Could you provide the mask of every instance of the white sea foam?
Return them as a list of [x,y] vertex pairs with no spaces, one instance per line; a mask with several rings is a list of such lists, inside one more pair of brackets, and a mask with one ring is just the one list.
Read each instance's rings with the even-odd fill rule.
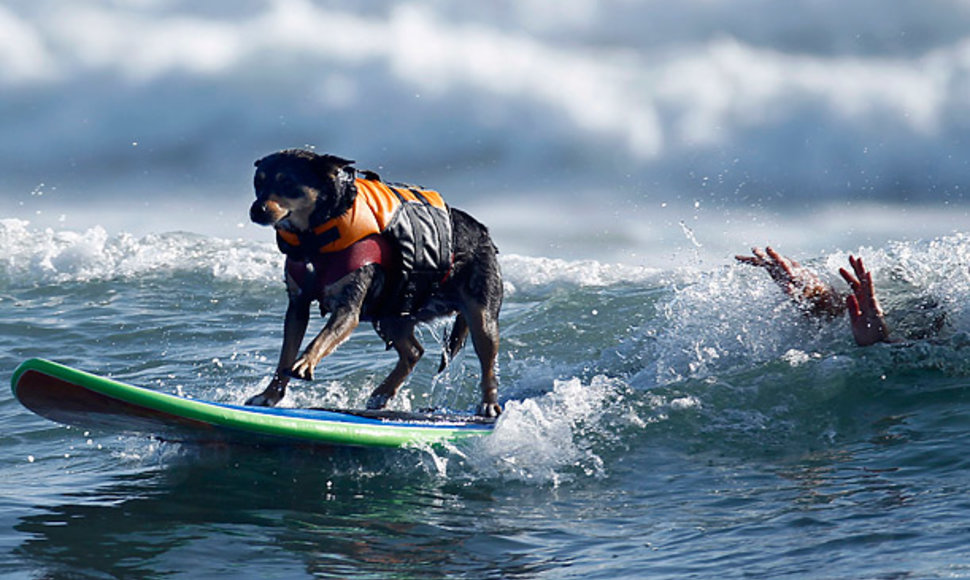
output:
[[619,403],[623,384],[603,377],[596,377],[588,383],[575,379],[556,381],[552,391],[541,397],[508,402],[493,435],[475,442],[464,460],[480,475],[555,485],[577,474],[588,476],[604,476],[602,460],[593,446],[596,435],[605,428],[599,424],[608,414],[620,412]]
[[607,286],[622,283],[644,283],[658,278],[660,273],[657,269],[617,264],[607,264],[591,260],[572,261],[559,259],[513,255],[501,257],[501,265],[508,290],[512,292],[522,289],[540,289],[564,284],[589,287]]
[[217,279],[263,281],[280,279],[282,257],[271,246],[239,240],[229,240],[182,233],[154,234],[138,237],[125,233],[109,235],[100,225],[83,231],[43,229],[32,228],[28,222],[15,219],[0,220],[0,279],[16,285],[28,285],[42,283],[86,282],[90,281],[163,274],[180,271],[205,273]]
[[[98,226],[79,231],[69,229],[35,228],[27,220],[3,219],[0,223],[0,277],[18,284],[78,282],[181,271],[208,274],[216,279],[272,282],[281,279],[283,257],[272,242],[222,238],[182,232],[136,235],[125,233],[109,234],[104,227]],[[507,288],[513,294],[517,289],[540,290],[558,286],[606,286],[622,283],[643,283],[656,278],[660,270],[635,266],[602,263],[592,260],[570,261],[566,260],[503,254],[500,259]]]

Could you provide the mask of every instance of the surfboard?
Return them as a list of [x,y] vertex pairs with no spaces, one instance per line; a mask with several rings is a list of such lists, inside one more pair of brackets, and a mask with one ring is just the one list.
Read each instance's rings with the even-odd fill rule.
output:
[[16,368],[11,382],[14,396],[26,408],[43,417],[59,423],[91,429],[147,436],[167,441],[186,442],[219,442],[253,444],[300,444],[370,447],[398,447],[437,443],[485,435],[492,431],[496,420],[468,414],[432,412],[424,413],[311,408],[256,407],[198,400],[128,384],[42,359],[29,359]]

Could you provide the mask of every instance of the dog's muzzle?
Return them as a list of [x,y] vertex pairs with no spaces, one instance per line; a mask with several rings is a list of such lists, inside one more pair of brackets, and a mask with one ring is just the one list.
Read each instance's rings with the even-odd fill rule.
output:
[[274,205],[276,210],[280,209],[278,205],[273,202],[262,202],[258,200],[252,204],[250,211],[250,218],[252,222],[261,225],[273,225],[277,220],[278,215],[280,211],[273,212],[270,204]]

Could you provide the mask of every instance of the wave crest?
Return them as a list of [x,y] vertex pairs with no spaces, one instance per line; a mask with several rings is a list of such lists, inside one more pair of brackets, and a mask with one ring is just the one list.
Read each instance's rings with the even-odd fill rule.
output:
[[9,285],[26,286],[36,284],[77,282],[81,283],[114,279],[166,275],[174,273],[199,273],[226,280],[268,281],[280,278],[282,258],[274,249],[266,245],[242,240],[228,240],[185,233],[149,234],[139,238],[127,233],[111,235],[100,225],[78,232],[68,230],[34,229],[24,220],[0,219],[0,279]]

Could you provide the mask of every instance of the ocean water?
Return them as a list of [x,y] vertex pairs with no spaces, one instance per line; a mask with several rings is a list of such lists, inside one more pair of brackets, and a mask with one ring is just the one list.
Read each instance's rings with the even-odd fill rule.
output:
[[[970,317],[969,238],[955,235],[865,250],[898,336],[930,325],[930,317],[913,316],[912,305],[931,297],[947,324],[936,336],[861,349],[852,342],[846,319],[820,323],[805,319],[758,270],[728,263],[712,269],[661,269],[506,254],[502,260],[508,298],[502,316],[501,397],[506,409],[492,436],[462,445],[397,451],[198,448],[59,426],[27,412],[8,394],[0,400],[0,475],[4,483],[0,568],[11,577],[651,577],[961,577],[969,574],[970,459]],[[238,404],[266,383],[277,355],[284,304],[279,257],[271,241],[251,242],[183,233],[144,235],[36,230],[19,220],[0,221],[1,362],[8,373],[23,359],[38,355],[168,392]],[[315,383],[294,386],[283,405],[359,405],[394,362],[371,332],[362,330],[321,365]],[[475,407],[477,372],[474,355],[464,352],[442,379],[431,376],[445,328],[434,326],[421,331],[430,355],[392,405],[403,409],[431,404],[466,410]],[[847,256],[839,251],[811,263],[831,273]]]
[[[272,232],[247,223],[253,160],[284,147],[309,147],[353,158],[390,179],[422,183],[487,223],[499,248],[506,290],[499,369],[504,413],[492,436],[455,445],[394,451],[183,446],[56,425],[28,412],[5,391],[0,402],[0,578],[929,578],[970,577],[970,241],[965,188],[970,176],[970,5],[963,1],[835,2],[708,1],[660,2],[517,1],[462,5],[433,1],[347,3],[294,0],[195,3],[170,0],[0,2],[0,377],[29,357],[43,357],[159,390],[237,404],[266,385],[278,355],[286,297]],[[837,272],[854,253],[870,266],[897,343],[857,348],[845,320],[814,321],[803,316],[762,271],[733,263],[733,255],[766,243],[798,259],[842,289]],[[395,361],[369,329],[363,328],[319,366],[315,382],[295,385],[282,404],[360,406]],[[473,352],[464,351],[443,376],[433,376],[445,324],[420,330],[427,354],[393,406],[474,409],[478,371]]]

